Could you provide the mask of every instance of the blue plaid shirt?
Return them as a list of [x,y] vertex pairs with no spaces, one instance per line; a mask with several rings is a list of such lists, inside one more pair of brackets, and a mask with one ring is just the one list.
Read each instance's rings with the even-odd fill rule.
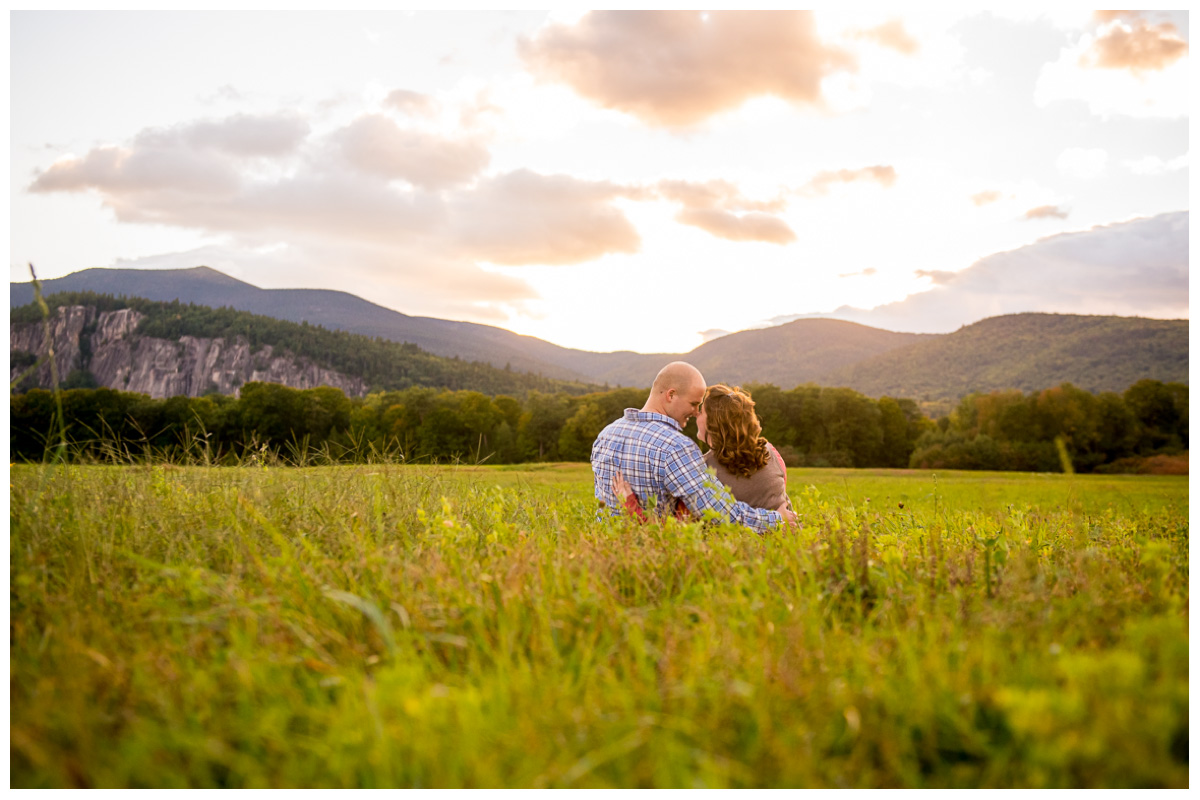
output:
[[709,509],[716,511],[721,517],[747,526],[762,533],[783,520],[777,511],[758,509],[733,499],[730,493],[707,469],[698,447],[684,435],[678,423],[666,415],[629,408],[624,411],[624,416],[607,426],[597,437],[591,452],[591,462],[595,478],[595,496],[615,515],[624,510],[621,498],[614,493],[611,486],[614,473],[619,470],[632,487],[646,511],[664,515],[672,513],[676,499],[681,499],[692,512],[698,515]]

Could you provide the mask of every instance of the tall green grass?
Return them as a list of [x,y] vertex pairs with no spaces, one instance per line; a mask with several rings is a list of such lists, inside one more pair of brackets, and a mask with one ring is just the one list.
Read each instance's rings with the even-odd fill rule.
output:
[[396,466],[280,468],[264,462],[254,467],[17,465],[10,469],[10,776],[13,787],[302,786],[327,787],[1180,787],[1188,785],[1188,487],[1186,478],[791,470],[792,497],[805,527],[761,537],[737,526],[597,520],[587,465],[516,468]]

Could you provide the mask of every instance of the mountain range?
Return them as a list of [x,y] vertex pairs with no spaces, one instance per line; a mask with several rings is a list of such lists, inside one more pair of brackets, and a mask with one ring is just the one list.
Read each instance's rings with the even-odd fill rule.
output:
[[[1090,391],[1122,391],[1141,378],[1184,383],[1188,382],[1188,320],[1030,313],[989,318],[947,334],[896,333],[840,320],[806,318],[773,327],[728,334],[682,354],[598,353],[567,348],[494,326],[405,315],[342,291],[304,289],[262,289],[204,266],[177,270],[89,269],[42,282],[43,294],[82,291],[236,309],[260,315],[413,344],[432,354],[486,363],[556,379],[622,386],[648,386],[661,365],[678,358],[696,364],[710,382],[771,383],[786,389],[807,382],[851,388],[870,396],[908,397],[925,403],[953,401],[969,392],[999,389],[1037,390],[1068,381]],[[31,283],[10,283],[10,307],[26,305],[34,299]]]

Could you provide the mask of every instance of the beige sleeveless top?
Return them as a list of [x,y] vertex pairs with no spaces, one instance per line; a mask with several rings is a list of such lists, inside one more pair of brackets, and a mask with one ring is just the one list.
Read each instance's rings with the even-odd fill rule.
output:
[[712,450],[707,451],[703,457],[707,465],[715,470],[717,478],[724,484],[729,487],[734,498],[754,507],[775,510],[786,501],[791,508],[786,492],[787,479],[781,458],[775,448],[768,443],[767,447],[771,457],[767,464],[749,477],[735,475],[718,463]]

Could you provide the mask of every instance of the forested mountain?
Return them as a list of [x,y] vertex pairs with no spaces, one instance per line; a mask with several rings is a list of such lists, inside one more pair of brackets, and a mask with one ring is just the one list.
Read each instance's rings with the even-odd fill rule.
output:
[[778,326],[730,334],[706,343],[687,354],[686,358],[714,381],[733,383],[769,382],[787,389],[811,381],[832,386],[825,378],[831,371],[905,346],[936,338],[934,334],[896,333],[845,321],[828,319],[801,319]]
[[[599,387],[429,354],[417,346],[222,308],[84,293],[57,293],[46,298],[51,313],[50,326],[59,376],[67,386],[102,386],[158,396],[234,393],[243,382],[266,381],[302,388],[331,384],[352,395],[417,386],[520,395],[532,390],[576,394]],[[41,312],[35,303],[11,310],[10,327],[11,379],[15,379],[47,351]],[[48,363],[21,385],[50,385]]]
[[850,387],[869,396],[909,397],[921,402],[933,400],[952,401],[975,392],[1015,389],[1027,392],[1067,382],[1090,392],[1122,392],[1141,379],[1188,384],[1188,321],[1137,318],[1029,313],[988,318],[949,334],[931,337],[828,373],[821,383]]
[[[89,269],[43,283],[44,293],[83,290],[236,309],[276,318],[418,345],[425,352],[563,380],[647,387],[662,364],[682,358],[698,366],[710,382],[773,384],[786,389],[805,383],[850,387],[869,396],[911,397],[936,414],[949,410],[954,401],[972,391],[1019,389],[1029,391],[1066,382],[1094,391],[1122,391],[1141,378],[1187,383],[1188,321],[1030,313],[991,318],[947,334],[904,334],[831,319],[800,319],[784,325],[729,334],[683,354],[600,353],[570,349],[492,326],[404,315],[343,292],[324,290],[263,290],[206,267],[178,270]],[[31,284],[10,284],[10,304],[19,306],[32,300]]]
[[[494,366],[569,380],[584,380],[584,374],[570,367],[569,354],[577,352],[493,326],[405,315],[342,291],[307,289],[262,289],[204,266],[178,270],[89,269],[41,282],[43,295],[64,292],[91,292],[161,301],[176,301],[217,308],[226,307],[269,317],[402,342],[411,342],[431,354],[489,363]],[[32,283],[10,283],[10,308],[33,302]]]
[[[707,343],[686,354],[618,352],[602,353],[570,349],[493,326],[405,315],[340,291],[299,289],[261,289],[207,267],[173,270],[89,269],[42,282],[43,294],[85,291],[163,301],[177,300],[218,308],[224,306],[266,316],[416,344],[427,352],[570,380],[579,380],[622,386],[648,386],[664,363],[684,357],[717,380],[729,382],[770,382],[787,387],[818,380],[829,370],[920,339],[925,335],[895,333],[837,320],[807,319],[772,328],[735,333]],[[34,300],[31,283],[14,283],[10,285],[10,306],[24,305]]]

